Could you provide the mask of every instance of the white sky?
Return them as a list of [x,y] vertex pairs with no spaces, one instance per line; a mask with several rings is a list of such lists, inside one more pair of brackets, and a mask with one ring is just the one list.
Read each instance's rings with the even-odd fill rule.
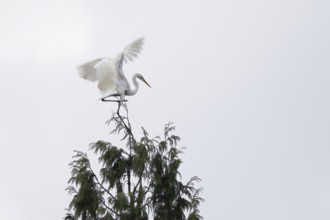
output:
[[146,37],[145,47],[138,59],[124,67],[128,79],[136,72],[142,73],[153,89],[142,85],[136,96],[129,98],[130,119],[136,133],[142,125],[154,136],[161,134],[165,123],[172,121],[177,127],[177,133],[182,139],[181,146],[187,146],[181,171],[185,180],[195,175],[200,177],[205,190],[202,196],[207,201],[201,205],[201,213],[205,219],[239,220],[244,219],[259,220],[330,219],[330,115],[330,12],[330,2],[324,0],[296,1],[292,0],[210,1],[152,1],[70,0],[45,1],[1,0],[0,5],[0,72],[1,76],[0,87],[1,110],[0,121],[0,220],[41,219],[62,219],[70,199],[65,190],[70,173],[68,165],[75,149],[87,152],[88,144],[101,139],[111,141],[110,130],[105,124],[115,106],[97,101],[99,95],[95,85],[78,77],[75,67],[84,62],[101,56],[112,56],[131,41],[141,36]]

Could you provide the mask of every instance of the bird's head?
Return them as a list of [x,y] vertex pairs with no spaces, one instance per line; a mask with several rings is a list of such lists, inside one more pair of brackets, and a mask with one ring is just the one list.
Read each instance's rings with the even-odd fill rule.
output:
[[149,86],[151,89],[151,87],[144,78],[141,74],[137,73],[136,75],[138,79],[139,79]]

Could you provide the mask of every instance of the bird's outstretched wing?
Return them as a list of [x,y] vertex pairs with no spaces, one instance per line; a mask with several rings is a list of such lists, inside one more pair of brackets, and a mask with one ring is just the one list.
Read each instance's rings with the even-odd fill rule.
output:
[[98,58],[80,65],[80,66],[77,67],[78,71],[79,71],[79,75],[84,79],[94,82],[98,79],[96,73],[96,69],[94,67],[96,64],[100,62],[103,58]]
[[98,82],[98,87],[102,95],[108,95],[113,94],[117,92],[118,84],[118,75],[114,65],[114,60],[108,58],[104,58],[99,62],[95,65],[95,71]]
[[133,60],[133,58],[137,57],[138,53],[141,51],[144,40],[144,38],[140,38],[135,40],[125,47],[123,51],[123,59],[124,59],[126,63],[128,60],[131,61]]
[[130,86],[124,74],[123,70],[123,66],[124,60],[126,63],[129,59],[132,62],[133,58],[137,57],[138,53],[141,51],[144,40],[144,38],[140,38],[135,40],[126,46],[122,52],[117,55],[114,59],[114,64],[115,68],[117,74],[116,74],[118,82],[118,86],[117,89],[122,91],[131,89],[130,88]]
[[90,61],[78,66],[79,75],[85,79],[93,82],[98,81],[98,87],[103,96],[104,97],[110,95],[121,95],[126,93],[124,92],[130,89],[129,84],[123,72],[122,66],[124,61],[132,61],[138,54],[141,51],[144,39],[140,38],[130,43],[130,44],[125,47],[123,51],[113,58],[100,58]]

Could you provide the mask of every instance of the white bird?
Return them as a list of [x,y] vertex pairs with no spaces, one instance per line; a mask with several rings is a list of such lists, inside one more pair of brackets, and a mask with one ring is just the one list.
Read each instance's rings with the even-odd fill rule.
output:
[[78,66],[79,75],[83,78],[92,82],[98,82],[98,88],[101,94],[102,94],[101,99],[103,101],[110,96],[120,96],[121,103],[124,103],[125,95],[130,96],[135,95],[139,89],[139,85],[136,79],[139,79],[151,87],[146,81],[141,74],[137,73],[133,76],[132,80],[135,87],[134,89],[131,89],[129,84],[124,74],[123,69],[123,63],[128,61],[128,60],[132,61],[134,57],[137,57],[138,53],[141,51],[143,43],[144,38],[140,38],[127,45],[124,50],[112,58],[100,58],[90,61]]

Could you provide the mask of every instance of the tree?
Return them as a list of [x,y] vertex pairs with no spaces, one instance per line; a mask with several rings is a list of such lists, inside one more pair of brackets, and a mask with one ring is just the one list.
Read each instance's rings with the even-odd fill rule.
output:
[[114,219],[127,220],[137,219],[140,220],[146,220],[152,217],[156,220],[164,220],[168,219],[179,220],[183,219],[194,220],[202,219],[199,210],[199,206],[203,199],[199,196],[203,188],[195,188],[195,184],[201,180],[194,175],[185,185],[181,181],[181,176],[179,169],[182,162],[179,157],[182,152],[183,148],[178,148],[177,145],[180,137],[173,134],[175,128],[171,122],[165,125],[163,138],[158,137],[150,138],[146,130],[142,128],[143,137],[137,142],[132,132],[128,117],[119,115],[120,103],[118,103],[118,110],[107,123],[115,125],[112,134],[123,135],[122,141],[126,140],[126,147],[123,148],[117,147],[106,141],[100,141],[90,144],[90,148],[98,157],[98,161],[102,167],[97,175],[93,170],[87,154],[80,151],[75,151],[74,159],[69,165],[71,168],[71,177],[68,182],[69,185],[66,190],[73,197],[67,210],[68,212],[64,218],[66,220],[110,220]]

